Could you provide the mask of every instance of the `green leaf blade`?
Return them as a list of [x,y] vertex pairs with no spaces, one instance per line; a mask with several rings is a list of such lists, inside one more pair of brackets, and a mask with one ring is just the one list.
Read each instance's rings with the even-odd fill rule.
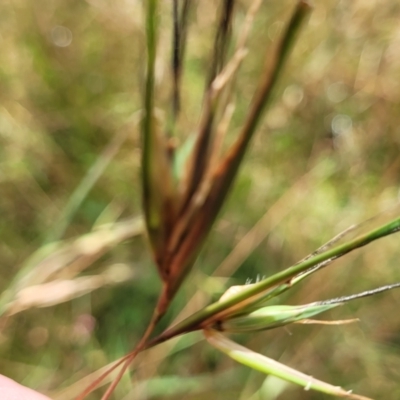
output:
[[222,331],[232,332],[237,333],[257,331],[271,329],[282,326],[314,316],[330,309],[340,305],[340,303],[328,304],[323,305],[317,304],[312,304],[300,306],[291,306],[283,305],[264,307],[243,316],[237,317],[223,321],[220,326]]
[[207,340],[211,345],[229,356],[229,357],[242,364],[266,374],[270,374],[287,381],[302,386],[306,390],[314,390],[331,395],[350,399],[361,400],[373,400],[369,398],[351,393],[351,391],[346,391],[339,387],[331,385],[307,375],[267,357],[255,352],[232,341],[222,334],[218,332],[207,329],[204,333]]

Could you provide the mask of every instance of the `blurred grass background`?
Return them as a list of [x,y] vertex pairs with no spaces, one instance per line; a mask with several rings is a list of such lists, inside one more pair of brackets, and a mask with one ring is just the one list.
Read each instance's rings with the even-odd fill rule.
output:
[[[392,1],[328,1],[316,3],[310,21],[301,35],[228,203],[191,275],[161,325],[166,326],[186,306],[186,314],[217,298],[227,286],[273,273],[292,264],[347,227],[394,206],[399,200],[400,150],[400,4]],[[0,69],[0,288],[5,291],[31,254],[50,241],[81,237],[97,226],[140,215],[138,126],[135,114],[141,107],[145,50],[142,3],[134,0],[42,1],[5,0],[0,3],[0,38],[2,58]],[[97,290],[49,308],[31,308],[3,320],[0,338],[0,372],[58,399],[69,399],[86,385],[81,379],[127,352],[140,337],[153,310],[160,285],[142,235],[114,243],[108,251],[86,265],[81,277],[99,275],[118,265],[132,271],[118,284],[104,284]],[[400,342],[399,293],[395,291],[358,301],[327,314],[326,319],[361,318],[358,324],[339,326],[295,326],[237,338],[248,346],[313,376],[377,399],[400,399]],[[148,352],[132,381],[125,379],[116,392],[115,399],[326,399],[323,394],[307,392],[239,366],[205,345],[200,335],[194,334]],[[299,304],[355,292],[400,280],[399,263],[399,238],[393,235],[350,255],[320,273],[281,299],[286,304]],[[192,13],[183,80],[183,114],[180,125],[181,132],[191,132],[198,121],[215,25],[216,9],[214,2],[198,1]],[[235,113],[229,136],[232,140],[241,125],[264,62],[264,55],[272,48],[290,14],[294,1],[265,2],[258,13],[249,43],[249,53],[243,65],[238,82]],[[157,105],[168,112],[170,105],[171,6],[164,1],[157,70]],[[106,168],[70,218],[66,210],[74,191],[96,161]],[[234,29],[239,30],[250,1],[238,1]],[[118,138],[115,155],[108,165],[103,158]],[[66,217],[66,231],[59,230]]]

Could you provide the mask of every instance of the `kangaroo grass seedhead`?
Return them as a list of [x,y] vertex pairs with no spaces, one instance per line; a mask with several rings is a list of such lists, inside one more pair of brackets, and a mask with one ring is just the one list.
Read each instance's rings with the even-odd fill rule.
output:
[[[141,178],[144,216],[152,255],[163,284],[163,288],[152,319],[141,340],[134,350],[98,378],[78,399],[82,399],[116,367],[123,366],[102,399],[109,399],[114,389],[136,355],[141,351],[188,332],[202,330],[209,343],[235,360],[265,373],[271,374],[309,389],[313,389],[333,395],[355,399],[368,399],[310,377],[238,345],[227,338],[221,332],[243,333],[275,328],[292,323],[319,323],[309,318],[352,300],[395,288],[400,284],[395,284],[354,295],[302,305],[270,305],[268,301],[283,293],[340,257],[371,242],[400,230],[400,218],[398,217],[374,230],[331,248],[346,232],[337,237],[300,262],[257,283],[230,288],[219,300],[164,331],[159,336],[149,339],[158,321],[164,314],[191,268],[221,209],[242,163],[249,144],[260,121],[300,27],[310,10],[310,5],[305,1],[298,1],[287,27],[275,49],[265,49],[265,65],[242,126],[233,144],[224,151],[223,140],[234,110],[233,87],[242,61],[247,54],[246,40],[261,0],[255,0],[250,7],[233,53],[229,58],[229,47],[235,0],[225,0],[221,2],[210,67],[206,80],[202,111],[194,134],[186,138],[182,146],[171,148],[170,139],[176,132],[181,108],[180,87],[182,80],[184,51],[188,34],[188,18],[191,1],[172,1],[173,20],[172,63],[172,107],[166,124],[155,106],[156,81],[155,76],[158,18],[158,0],[148,0],[146,4],[147,64],[143,119],[141,135],[142,149],[142,173]],[[353,321],[346,320],[320,323],[340,324]]]
[[[147,71],[144,103],[145,115],[142,127],[142,181],[143,205],[147,230],[154,259],[164,286],[158,309],[159,316],[163,314],[192,266],[224,203],[241,164],[246,150],[258,124],[263,110],[269,99],[292,43],[297,34],[300,25],[310,8],[306,2],[299,2],[283,37],[274,52],[266,49],[266,66],[239,136],[226,153],[222,154],[222,139],[228,128],[234,107],[232,102],[225,100],[230,97],[228,88],[232,83],[246,54],[245,44],[251,22],[260,1],[255,2],[250,10],[243,33],[230,60],[227,56],[235,1],[227,0],[221,3],[212,59],[206,85],[202,114],[195,135],[182,147],[171,152],[168,145],[167,129],[156,115],[154,103],[155,82],[154,75],[157,35],[157,0],[151,0],[147,6]],[[179,11],[178,4],[174,1],[173,82],[173,112],[175,120],[179,112],[179,89],[184,41],[182,37],[187,37],[187,10]],[[220,100],[225,92],[224,101]]]

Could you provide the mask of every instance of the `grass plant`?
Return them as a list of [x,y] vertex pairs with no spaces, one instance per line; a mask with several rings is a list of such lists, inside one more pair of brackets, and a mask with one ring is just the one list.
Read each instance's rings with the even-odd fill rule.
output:
[[[253,369],[301,386],[305,389],[351,399],[371,399],[312,377],[264,355],[261,348],[255,351],[228,338],[229,334],[247,334],[301,324],[346,325],[356,319],[314,320],[314,316],[324,312],[337,316],[332,309],[352,301],[397,288],[399,283],[369,284],[367,290],[359,288],[360,272],[346,271],[347,279],[355,282],[330,299],[322,293],[324,286],[315,277],[321,275],[337,289],[344,278],[334,273],[331,264],[346,255],[349,260],[360,248],[400,231],[398,206],[358,226],[347,227],[340,224],[341,233],[298,263],[294,263],[301,243],[302,231],[313,235],[313,244],[323,242],[315,232],[317,211],[311,221],[288,225],[289,238],[295,241],[293,249],[275,245],[281,252],[288,253],[271,272],[263,266],[261,278],[247,284],[234,285],[228,289],[216,279],[202,277],[196,265],[198,258],[203,263],[202,250],[208,251],[207,238],[218,243],[212,231],[222,208],[240,209],[241,201],[233,185],[240,171],[253,161],[245,157],[250,143],[258,139],[257,147],[264,147],[263,140],[254,137],[257,130],[262,130],[265,113],[271,130],[285,114],[279,99],[286,96],[287,108],[294,110],[303,95],[298,86],[289,86],[282,95],[281,80],[288,80],[287,65],[292,50],[305,45],[301,38],[312,7],[307,2],[299,1],[290,7],[291,15],[285,14],[284,23],[270,24],[259,31],[274,37],[270,46],[261,45],[264,65],[258,64],[252,73],[251,85],[241,77],[251,67],[252,48],[251,35],[257,26],[257,17],[263,7],[262,1],[241,2],[226,0],[220,3],[213,18],[214,38],[204,77],[204,89],[198,110],[197,125],[188,117],[186,75],[192,71],[185,62],[191,46],[193,16],[204,6],[187,0],[170,2],[170,16],[165,17],[161,11],[168,7],[157,0],[144,2],[144,37],[146,44],[146,68],[143,81],[143,107],[129,119],[129,128],[140,129],[140,157],[136,157],[136,169],[140,172],[143,218],[119,219],[123,212],[118,204],[112,202],[99,213],[92,232],[70,239],[63,239],[116,155],[129,140],[126,124],[92,162],[91,166],[47,232],[42,232],[43,244],[23,265],[0,296],[0,308],[5,326],[17,314],[39,307],[47,307],[80,298],[96,289],[142,278],[143,273],[119,262],[111,263],[98,274],[90,275],[86,272],[93,264],[134,237],[144,234],[161,285],[153,311],[142,336],[134,335],[135,348],[116,362],[79,380],[77,373],[70,385],[50,394],[56,399],[100,397],[104,400],[133,395],[137,398],[146,398],[145,392],[154,380],[143,386],[123,378],[130,367],[136,377],[145,369],[143,355],[157,354],[161,361],[169,356],[159,348],[188,341],[195,334],[205,337],[209,344],[232,359]],[[335,181],[341,179],[324,151],[314,150],[307,160],[314,166],[289,188],[278,179],[273,188],[279,199],[239,243],[216,271],[231,276],[267,236],[271,243],[283,242],[271,232],[305,193],[329,180],[332,186],[319,194],[328,199]],[[350,129],[346,114],[336,114],[331,121],[332,137],[324,139],[337,147],[347,148],[350,164],[355,151],[343,132]],[[166,83],[159,79],[166,19],[170,22],[170,67]],[[198,306],[182,302],[181,292],[194,285],[186,280],[188,276],[195,277],[202,287],[192,299]],[[285,396],[286,387],[266,381],[270,398]],[[296,144],[287,145],[284,138],[275,137],[277,158],[289,147],[292,152]],[[366,90],[362,83],[367,56],[361,55],[356,84]],[[316,199],[314,205],[323,216],[330,202]],[[339,84],[328,91],[334,100],[344,94]],[[398,156],[394,155],[388,171],[398,171]],[[251,98],[244,107],[241,92],[252,93]],[[313,300],[300,288],[308,281]],[[140,331],[145,318],[137,318],[136,332]],[[84,118],[78,119],[77,126],[88,129]],[[208,297],[208,292],[223,294],[217,299]],[[56,31],[51,31],[56,42],[69,36],[58,37]],[[98,386],[110,384],[100,396]],[[294,174],[298,160],[293,159],[294,166],[287,170]],[[156,288],[154,273],[147,281]],[[88,331],[91,319],[81,323]],[[179,315],[177,322],[171,319],[172,312]],[[242,399],[246,396],[246,385],[242,385]],[[312,353],[300,356],[303,363]],[[349,386],[354,379],[347,379],[343,386]],[[92,359],[94,371],[100,362]],[[273,152],[274,141],[266,140]],[[218,290],[208,289],[210,281]],[[41,72],[49,80],[50,72]],[[385,250],[385,262],[391,258]],[[334,380],[341,382],[340,373]],[[373,368],[373,360],[367,366]]]

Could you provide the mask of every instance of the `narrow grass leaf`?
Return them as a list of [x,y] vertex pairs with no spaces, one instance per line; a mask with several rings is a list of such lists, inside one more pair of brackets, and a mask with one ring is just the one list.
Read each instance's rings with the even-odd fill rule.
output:
[[170,328],[158,337],[154,339],[154,343],[159,343],[179,334],[206,327],[218,320],[223,315],[229,314],[229,310],[232,309],[236,312],[240,308],[240,304],[247,304],[251,303],[252,299],[258,300],[269,290],[280,285],[284,285],[293,278],[315,266],[333,257],[342,256],[354,250],[364,246],[374,241],[399,231],[400,229],[400,217],[399,217],[367,233],[326,251],[316,255],[298,264],[296,264],[261,281],[251,285],[247,285],[239,292],[231,296],[225,300],[216,302],[206,307],[174,326]]
[[257,331],[271,329],[308,318],[340,305],[340,303],[333,304],[311,304],[299,306],[291,306],[281,305],[264,307],[245,315],[220,321],[217,325],[218,330],[237,333]]
[[174,126],[179,114],[181,106],[180,94],[182,73],[183,73],[183,61],[186,45],[188,30],[188,21],[191,5],[193,5],[193,1],[188,0],[184,0],[180,11],[179,0],[173,0],[172,8],[173,6],[173,32],[172,71],[173,81],[172,104],[172,117],[171,130],[174,131]]
[[[62,238],[68,226],[82,203],[90,192],[120,148],[128,136],[129,130],[127,129],[123,129],[110,141],[80,182],[71,195],[68,202],[45,239],[45,243],[55,242]],[[139,113],[134,116],[134,122],[136,125]]]
[[142,127],[142,184],[143,206],[148,234],[154,257],[162,279],[166,279],[162,261],[164,256],[166,241],[172,227],[176,213],[176,197],[172,163],[165,133],[161,126],[162,122],[160,117],[156,116],[154,108],[154,89],[155,81],[154,77],[155,69],[157,34],[157,0],[149,0],[147,4],[147,72],[144,104],[145,114]]
[[74,279],[56,279],[50,282],[26,287],[17,292],[14,300],[7,305],[7,315],[10,316],[31,308],[40,308],[53,306],[76,298],[92,292],[97,289],[105,286],[123,282],[131,279],[134,275],[133,269],[125,265],[121,264],[112,266],[102,274],[78,277]]
[[224,68],[226,60],[227,51],[230,41],[231,24],[235,1],[233,0],[224,0],[222,3],[218,22],[218,26],[214,42],[214,49],[212,59],[210,63],[210,70],[208,79],[206,86],[203,110],[199,128],[196,137],[196,142],[191,156],[185,169],[186,171],[185,177],[182,181],[184,195],[182,201],[182,213],[185,211],[194,193],[195,193],[207,170],[208,162],[213,141],[214,121],[222,87],[218,90],[214,90],[212,86],[214,81]]
[[207,340],[212,346],[223,352],[236,361],[251,368],[266,374],[270,374],[282,379],[304,387],[305,390],[314,390],[331,395],[350,399],[361,400],[373,400],[366,397],[354,394],[337,386],[334,386],[304,374],[296,370],[267,357],[255,352],[232,341],[222,334],[212,330],[205,330],[204,333]]
[[218,24],[217,30],[214,43],[213,55],[210,64],[210,69],[207,84],[207,88],[211,85],[215,78],[223,68],[224,66],[230,41],[232,20],[235,4],[235,0],[223,0],[222,2]]
[[134,218],[128,220],[106,225],[99,227],[94,231],[75,239],[52,243],[44,246],[38,250],[25,262],[20,271],[9,286],[0,296],[0,315],[6,313],[21,291],[29,287],[39,285],[53,281],[56,279],[71,279],[87,268],[91,265],[109,250],[113,248],[120,243],[128,239],[143,233],[144,229],[142,218]]

